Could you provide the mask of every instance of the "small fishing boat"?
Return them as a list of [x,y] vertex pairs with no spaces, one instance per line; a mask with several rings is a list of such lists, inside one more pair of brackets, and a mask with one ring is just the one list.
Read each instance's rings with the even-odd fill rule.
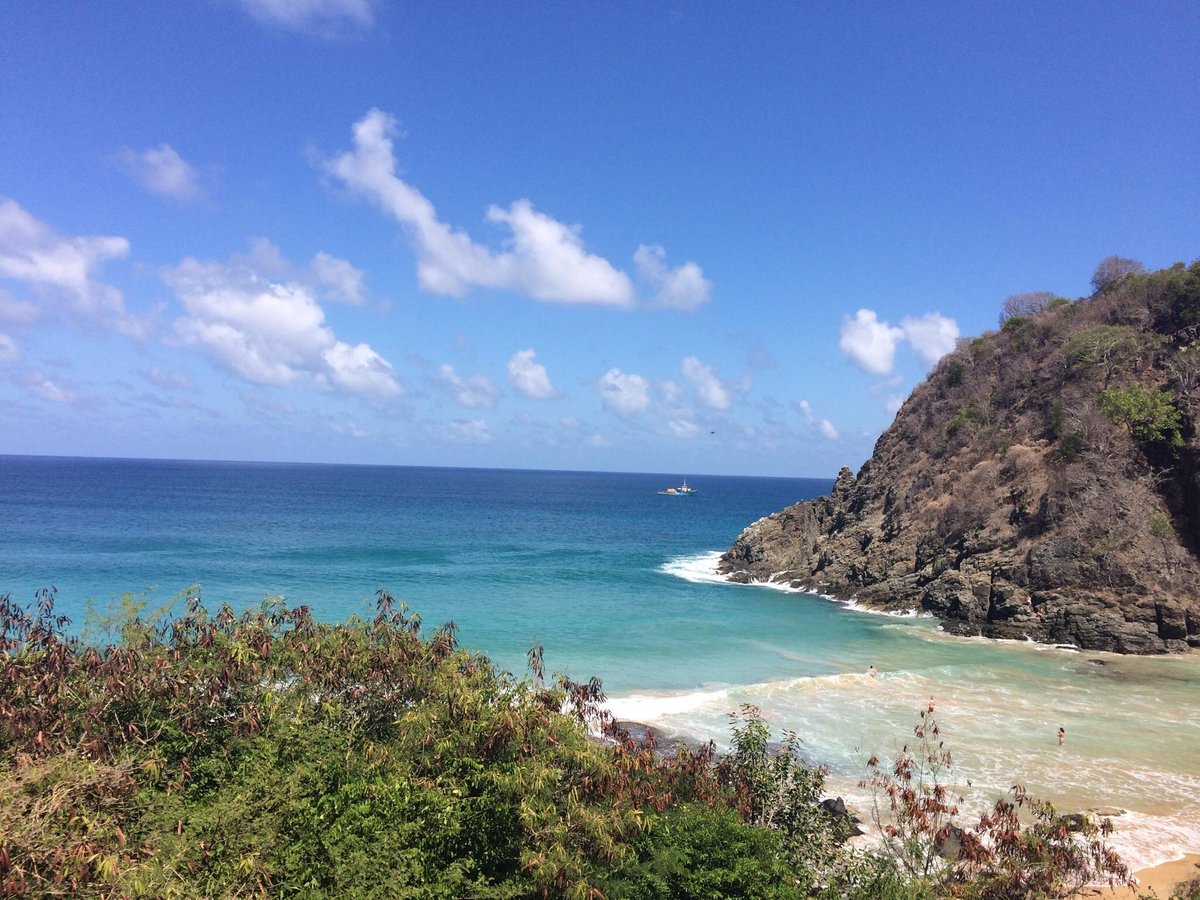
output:
[[672,487],[656,492],[660,495],[671,496],[684,496],[698,493],[694,488],[689,487],[685,479],[679,488]]

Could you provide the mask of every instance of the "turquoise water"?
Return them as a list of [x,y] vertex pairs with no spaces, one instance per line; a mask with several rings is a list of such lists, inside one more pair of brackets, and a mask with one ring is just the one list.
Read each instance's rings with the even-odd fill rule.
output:
[[[245,606],[279,594],[331,621],[369,611],[374,590],[384,587],[418,611],[429,626],[455,620],[461,640],[517,672],[532,641],[543,643],[549,669],[603,678],[615,713],[724,742],[731,709],[754,702],[775,728],[799,732],[810,758],[830,766],[832,787],[863,807],[870,801],[855,785],[871,752],[888,758],[911,732],[919,708],[934,698],[962,780],[976,784],[968,804],[981,805],[1017,780],[1066,809],[1121,806],[1116,844],[1138,866],[1200,849],[1200,662],[1197,657],[1148,659],[951,638],[927,618],[901,618],[865,613],[814,595],[723,583],[714,573],[715,557],[752,520],[828,489],[832,480],[631,474],[0,457],[0,591],[27,600],[43,585],[57,586],[60,610],[82,624],[90,598],[103,605],[125,591],[148,592],[157,603],[198,582],[207,601]],[[685,476],[700,493],[686,498],[656,494]],[[1064,747],[1053,737],[1060,724],[1068,731]]]

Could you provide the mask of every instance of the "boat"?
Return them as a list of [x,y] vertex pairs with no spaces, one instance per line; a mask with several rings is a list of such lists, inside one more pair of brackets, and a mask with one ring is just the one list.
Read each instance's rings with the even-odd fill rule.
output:
[[669,487],[664,490],[656,492],[660,495],[671,496],[684,496],[698,493],[694,488],[689,487],[685,479],[679,487]]

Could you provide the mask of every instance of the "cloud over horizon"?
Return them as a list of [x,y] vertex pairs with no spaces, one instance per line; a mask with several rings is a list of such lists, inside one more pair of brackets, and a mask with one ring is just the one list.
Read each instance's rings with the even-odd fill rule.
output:
[[[324,169],[353,193],[368,199],[405,226],[416,252],[418,285],[427,292],[463,298],[471,288],[511,291],[545,302],[606,305],[629,308],[639,303],[633,279],[604,258],[584,249],[580,226],[565,224],[536,209],[530,199],[516,199],[506,208],[493,204],[487,207],[487,220],[506,226],[510,234],[504,251],[494,251],[439,219],[434,205],[423,193],[398,177],[392,138],[396,131],[395,118],[374,108],[352,127],[354,148],[327,161]],[[657,304],[692,310],[707,300],[710,286],[697,264],[689,262],[676,269],[667,268],[663,248],[642,246],[635,255],[639,269],[657,293]]]
[[311,287],[297,282],[279,282],[268,279],[244,262],[205,262],[189,257],[162,272],[163,280],[174,292],[188,314],[174,322],[175,339],[181,344],[201,347],[220,366],[248,382],[282,386],[306,379],[317,386],[359,396],[390,397],[403,392],[391,365],[366,343],[350,344],[338,339],[325,322],[325,315]]
[[853,317],[844,317],[840,332],[839,347],[862,369],[871,375],[886,376],[893,373],[897,346],[902,341],[907,342],[916,354],[927,366],[931,366],[953,349],[959,334],[957,322],[938,313],[929,313],[919,318],[905,317],[899,328],[880,320],[873,310],[860,308]]
[[515,390],[527,397],[534,399],[552,399],[558,397],[558,392],[553,385],[545,367],[535,361],[535,352],[532,348],[516,352],[506,365],[510,383]]
[[[85,237],[64,235],[38,220],[12,199],[0,199],[0,277],[23,282],[53,300],[65,300],[66,311],[82,315],[127,336],[142,338],[146,330],[146,324],[127,310],[122,293],[116,288],[96,279],[93,271],[106,261],[128,257],[130,250],[129,240],[118,236],[93,236]],[[3,306],[19,314],[29,314],[28,303],[6,301]]]
[[464,377],[457,374],[452,365],[444,364],[439,368],[437,377],[441,386],[451,394],[458,405],[465,408],[490,409],[494,407],[501,393],[499,387],[488,377],[481,375],[475,375]]

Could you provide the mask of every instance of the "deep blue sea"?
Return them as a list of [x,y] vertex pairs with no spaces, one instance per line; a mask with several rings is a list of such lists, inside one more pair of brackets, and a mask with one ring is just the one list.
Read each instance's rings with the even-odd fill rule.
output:
[[[833,480],[705,476],[698,473],[639,474],[26,457],[0,457],[0,592],[30,602],[40,587],[57,587],[58,608],[84,629],[90,606],[104,610],[129,591],[161,607],[196,583],[210,608],[227,601],[240,609],[280,595],[330,621],[372,613],[375,591],[384,587],[419,613],[427,628],[453,619],[463,645],[488,653],[500,666],[521,674],[531,642],[543,644],[548,670],[603,679],[615,713],[725,743],[730,712],[747,703],[758,705],[774,731],[797,730],[810,757],[829,766],[833,788],[864,808],[869,800],[856,793],[866,755],[889,756],[911,733],[917,710],[935,698],[960,783],[973,782],[979,807],[1018,780],[1068,810],[1103,805],[1128,810],[1117,822],[1116,844],[1135,865],[1148,865],[1200,847],[1200,656],[1148,659],[1066,651],[1033,644],[949,638],[932,619],[873,615],[815,595],[724,583],[715,573],[715,558],[753,520],[828,490]],[[684,478],[699,492],[691,496],[660,496]],[[1054,737],[1061,724],[1069,736],[1061,748]]]

